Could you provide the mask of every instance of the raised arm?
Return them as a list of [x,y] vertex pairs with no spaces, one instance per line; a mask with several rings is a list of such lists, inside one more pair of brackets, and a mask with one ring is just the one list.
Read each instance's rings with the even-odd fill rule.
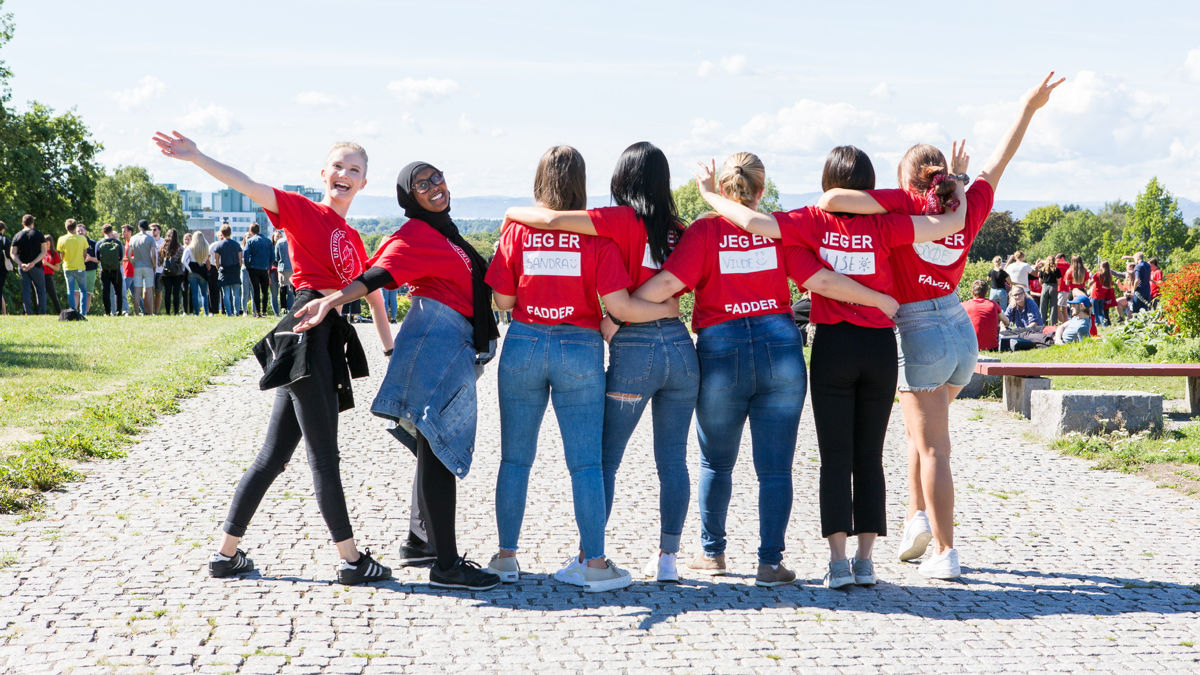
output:
[[889,317],[893,317],[899,309],[899,303],[890,296],[871,289],[846,276],[828,269],[821,269],[801,284],[810,291],[834,300],[879,308]]
[[962,230],[965,226],[967,211],[967,202],[965,196],[965,191],[961,182],[956,182],[954,198],[958,200],[958,208],[939,215],[911,216],[914,228],[914,242],[919,243],[937,240]]
[[1066,77],[1050,82],[1054,74],[1053,70],[1044,80],[1025,95],[1020,115],[1005,137],[998,146],[991,157],[985,164],[978,177],[988,182],[996,190],[1001,176],[1018,149],[1034,113],[1048,102],[1051,92],[1064,81]]
[[701,195],[713,208],[716,212],[737,226],[751,233],[774,239],[780,239],[781,235],[778,223],[773,216],[761,213],[744,205],[729,199],[718,193],[715,188],[715,159],[710,165],[700,164],[700,170],[697,176],[697,184]]
[[240,170],[220,162],[202,153],[193,141],[176,131],[172,131],[170,135],[163,132],[157,132],[153,139],[165,156],[193,163],[224,184],[246,195],[265,209],[274,213],[279,213],[273,187],[252,180]]
[[511,207],[506,210],[504,224],[511,222],[519,222],[536,229],[547,230],[556,230],[588,235],[597,235],[596,230],[587,211],[583,210],[567,211],[556,211],[548,208],[536,206],[527,207]]

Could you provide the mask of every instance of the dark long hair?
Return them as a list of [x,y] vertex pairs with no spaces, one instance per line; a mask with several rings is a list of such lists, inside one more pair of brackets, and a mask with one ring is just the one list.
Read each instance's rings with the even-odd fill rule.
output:
[[643,141],[635,143],[624,150],[618,161],[613,173],[610,185],[611,194],[618,205],[631,207],[642,221],[646,230],[649,249],[654,260],[660,265],[664,263],[671,249],[671,244],[678,241],[683,232],[671,191],[669,163],[663,152],[651,143]]
[[175,228],[169,228],[165,236],[164,240],[160,247],[159,254],[162,257],[173,257],[182,249],[178,238],[178,234]]
[[822,190],[827,191],[834,188],[842,188],[854,190],[867,190],[875,188],[875,175],[872,163],[865,152],[854,146],[836,146],[827,157],[822,176]]

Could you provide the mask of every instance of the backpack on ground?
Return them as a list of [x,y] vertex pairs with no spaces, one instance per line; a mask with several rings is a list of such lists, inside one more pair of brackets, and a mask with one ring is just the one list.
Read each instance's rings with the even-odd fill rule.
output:
[[58,321],[85,321],[87,318],[75,309],[65,309],[60,312]]

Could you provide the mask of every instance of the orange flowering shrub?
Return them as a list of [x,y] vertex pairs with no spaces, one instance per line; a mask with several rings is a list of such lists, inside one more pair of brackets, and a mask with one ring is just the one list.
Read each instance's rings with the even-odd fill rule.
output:
[[1200,262],[1183,266],[1179,271],[1165,277],[1160,287],[1160,296],[1163,313],[1168,321],[1181,334],[1186,337],[1200,337]]

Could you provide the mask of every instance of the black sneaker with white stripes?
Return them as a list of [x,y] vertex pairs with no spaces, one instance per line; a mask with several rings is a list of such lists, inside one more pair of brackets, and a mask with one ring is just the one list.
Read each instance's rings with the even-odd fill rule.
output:
[[221,578],[248,573],[254,570],[253,561],[246,556],[244,551],[239,548],[231,558],[217,552],[212,555],[208,564],[211,577]]
[[368,552],[360,552],[360,559],[353,564],[343,560],[337,570],[338,582],[345,585],[355,585],[369,582],[386,580],[392,578],[392,573],[390,568],[382,565],[375,561]]

